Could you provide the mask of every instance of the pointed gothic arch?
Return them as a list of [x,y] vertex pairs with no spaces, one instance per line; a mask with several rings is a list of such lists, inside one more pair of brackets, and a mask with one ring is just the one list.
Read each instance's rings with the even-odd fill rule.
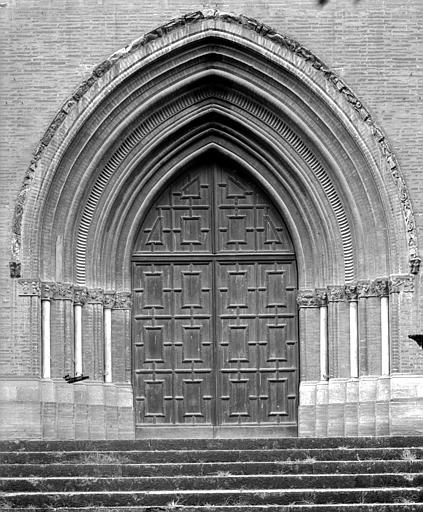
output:
[[[389,349],[381,323],[366,320],[372,315],[383,315],[387,296],[412,282],[410,274],[418,272],[420,262],[412,208],[405,183],[385,136],[353,92],[311,52],[294,41],[253,20],[214,11],[194,13],[173,21],[140,38],[102,63],[63,106],[43,138],[26,175],[15,210],[13,226],[12,267],[22,264],[22,283],[41,282],[41,302],[51,307],[56,344],[51,347],[51,363],[43,361],[48,375],[57,378],[66,370],[82,371],[81,350],[85,338],[90,359],[84,363],[101,383],[105,374],[101,363],[106,354],[106,380],[126,384],[129,395],[131,375],[131,258],[140,223],[150,203],[150,198],[186,165],[213,150],[253,175],[282,213],[297,254],[300,316],[301,381],[388,373],[396,365],[394,348],[398,342],[398,305],[394,295],[390,308],[391,336]],[[351,344],[359,341],[351,326],[351,307],[358,302],[363,347],[350,357]],[[325,309],[330,317],[326,335],[319,326]],[[322,343],[329,343],[329,356],[322,348]]]

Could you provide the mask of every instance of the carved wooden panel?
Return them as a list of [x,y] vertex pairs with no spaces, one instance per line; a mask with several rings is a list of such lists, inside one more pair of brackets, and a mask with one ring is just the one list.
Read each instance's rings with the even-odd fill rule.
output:
[[212,399],[214,392],[213,357],[211,314],[211,263],[197,264],[134,264],[134,347],[136,410],[137,421],[144,423],[212,423]]
[[216,369],[217,375],[218,404],[219,423],[223,425],[229,423],[276,423],[291,422],[296,416],[297,379],[297,346],[295,294],[296,284],[295,268],[293,263],[283,264],[273,262],[257,263],[229,263],[217,262],[217,329],[216,333],[217,353]]
[[202,172],[196,171],[185,173],[181,178],[176,180],[158,199],[147,215],[140,232],[140,239],[137,247],[138,251],[153,253],[183,252],[198,252],[211,251],[211,234],[212,196],[211,171],[207,170]]
[[[209,170],[187,172],[178,179],[158,198],[145,219],[141,228],[136,251],[142,253],[185,253],[220,252],[283,251],[293,252],[293,248],[285,226],[280,215],[258,186],[239,172],[220,169],[215,171]],[[212,225],[216,226],[212,233]]]
[[283,222],[278,212],[265,196],[258,186],[239,172],[229,172],[220,168],[216,173],[216,182],[215,186],[216,194],[216,243],[217,251],[240,251],[244,252],[259,251],[282,251],[286,250],[293,251],[292,246]]
[[136,421],[138,425],[157,425],[226,427],[294,424],[296,420],[298,367],[296,304],[295,298],[296,272],[292,243],[280,215],[261,188],[250,179],[232,170],[209,168],[188,171],[177,179],[159,196],[142,224],[133,262],[134,312],[133,334],[134,342],[134,385],[136,397]]

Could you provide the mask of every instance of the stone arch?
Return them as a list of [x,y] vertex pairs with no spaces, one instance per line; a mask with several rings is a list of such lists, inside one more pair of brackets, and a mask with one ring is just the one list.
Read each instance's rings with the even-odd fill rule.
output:
[[[54,153],[48,175],[54,175],[53,168],[59,162],[55,146],[60,143],[60,153],[89,117],[95,108],[96,120],[102,109],[93,106],[101,103],[105,109],[105,99],[115,93],[126,95],[125,86],[118,87],[119,82],[129,84],[131,77],[140,77],[156,64],[158,80],[166,80],[169,72],[163,64],[163,49],[170,48],[167,34],[172,33],[174,40],[171,45],[176,55],[179,51],[181,60],[187,57],[189,45],[198,44],[191,56],[196,55],[201,47],[217,37],[222,44],[219,48],[219,59],[224,55],[229,61],[214,72],[213,68],[205,72],[209,78],[227,73],[234,82],[247,77],[249,94],[261,95],[261,100],[255,103],[261,107],[261,115],[266,117],[263,106],[272,102],[271,114],[279,109],[280,115],[276,123],[288,117],[288,126],[299,128],[301,144],[306,140],[307,127],[304,117],[295,117],[304,97],[311,93],[314,113],[321,123],[315,128],[326,145],[333,134],[328,131],[337,129],[335,121],[345,130],[343,136],[334,136],[340,144],[350,137],[355,141],[355,156],[363,162],[354,162],[354,167],[372,176],[375,182],[382,179],[386,197],[380,199],[380,203],[386,202],[385,209],[396,208],[406,220],[406,240],[409,250],[410,265],[416,270],[419,262],[412,210],[407,191],[394,157],[382,132],[356,97],[342,81],[308,50],[297,43],[250,19],[216,12],[192,14],[174,21],[134,42],[98,66],[89,80],[83,83],[65,104],[44,136],[28,171],[16,208],[14,222],[13,256],[17,260],[24,237],[22,231],[23,209],[36,169],[39,176]],[[236,76],[230,66],[246,62],[246,57],[255,56],[255,62],[266,63],[266,72],[273,67],[284,71],[284,84],[277,73],[256,73],[258,82],[267,83],[267,87],[260,90],[248,78],[253,75],[251,63],[247,74]],[[203,52],[203,63],[187,78],[173,83],[158,95],[153,85],[154,101],[158,102],[176,87],[181,90],[204,72],[205,61],[217,53],[209,48]],[[391,240],[390,247],[398,245],[396,271],[405,271],[404,256],[400,267],[402,240]],[[189,40],[178,40],[178,31],[183,34],[189,33]],[[393,232],[405,233],[401,221]],[[401,205],[395,197],[395,184],[401,195]],[[391,172],[392,182],[386,179],[386,165]],[[347,174],[338,170],[339,177],[330,177],[339,181]],[[185,69],[183,64],[173,63],[172,69]],[[150,108],[144,96],[141,109]],[[48,178],[42,185],[46,190],[51,185]],[[345,189],[347,184],[339,182],[336,187]],[[264,49],[269,51],[265,59],[261,57]],[[347,231],[345,220],[341,219],[343,230]],[[380,151],[385,159],[378,163]],[[326,138],[321,137],[323,129],[327,130]],[[82,104],[88,105],[80,116]],[[342,205],[331,206],[336,210],[342,209]],[[108,113],[108,123],[115,116]],[[368,176],[362,176],[361,181],[369,180]],[[325,192],[330,196],[334,194],[333,190]],[[318,164],[307,162],[310,167]],[[276,87],[269,86],[272,80]],[[88,131],[89,121],[84,126]],[[338,149],[338,158],[343,149]],[[72,124],[73,130],[66,129]],[[161,113],[155,112],[157,118]]]
[[[23,278],[54,284],[44,300],[67,297],[78,308],[68,305],[68,323],[81,314],[82,305],[90,322],[111,304],[113,325],[122,332],[127,354],[114,373],[122,383],[130,378],[130,259],[135,236],[150,195],[191,159],[213,149],[252,173],[280,208],[293,238],[298,262],[303,381],[350,376],[352,363],[342,364],[349,350],[350,326],[349,307],[361,298],[366,343],[360,361],[360,374],[380,374],[383,370],[381,325],[371,327],[366,318],[381,311],[381,298],[389,293],[389,277],[399,274],[417,273],[420,261],[412,209],[406,185],[385,136],[353,92],[311,52],[298,43],[249,18],[211,11],[189,14],[151,32],[105,60],[65,103],[44,136],[27,172],[15,210],[13,226],[12,269],[22,263]],[[319,315],[323,309],[329,310],[328,342],[331,349],[326,364],[319,343]],[[94,344],[102,345],[103,327],[94,336]],[[78,323],[76,338],[85,337]],[[391,323],[399,314],[392,308]],[[320,367],[314,363],[320,352]],[[68,292],[59,291],[65,282]]]

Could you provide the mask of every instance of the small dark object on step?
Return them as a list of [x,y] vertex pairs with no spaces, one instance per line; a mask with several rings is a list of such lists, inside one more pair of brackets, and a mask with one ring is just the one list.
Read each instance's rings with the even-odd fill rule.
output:
[[68,374],[63,377],[69,384],[82,381],[90,378],[89,377],[89,376],[80,375],[72,377]]

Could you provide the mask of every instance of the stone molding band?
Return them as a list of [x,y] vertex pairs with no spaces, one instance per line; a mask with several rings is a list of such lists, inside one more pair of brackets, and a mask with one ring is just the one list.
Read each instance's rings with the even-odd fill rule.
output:
[[18,296],[29,296],[39,297],[43,300],[70,300],[76,305],[84,306],[86,304],[101,304],[104,308],[115,309],[130,310],[132,307],[132,293],[128,291],[105,291],[99,288],[90,289],[85,287],[75,286],[69,283],[42,282],[35,279],[18,279],[19,288],[18,291]]
[[395,155],[382,130],[362,103],[344,81],[340,78],[307,48],[294,40],[277,32],[269,26],[248,17],[211,9],[193,12],[172,20],[135,40],[124,48],[116,52],[96,67],[89,78],[83,81],[77,89],[64,103],[43,136],[25,173],[24,179],[15,206],[12,227],[12,240],[10,270],[10,276],[14,278],[22,277],[20,262],[22,222],[25,205],[36,170],[45,151],[58,130],[69,114],[96,82],[112,68],[118,61],[170,33],[175,30],[209,20],[219,21],[232,25],[238,25],[259,35],[307,62],[315,70],[321,73],[326,81],[346,100],[357,113],[361,122],[367,126],[378,145],[386,166],[390,173],[396,187],[406,228],[410,272],[415,275],[419,272],[421,260],[419,256],[415,218],[407,186],[401,172]]
[[305,290],[299,290],[297,293],[297,303],[300,308],[321,307],[325,306],[330,302],[356,302],[361,298],[380,297],[387,297],[391,294],[403,292],[414,292],[414,277],[411,275],[396,275],[389,278],[381,278],[366,281],[361,280],[354,284],[335,286],[329,286],[325,289]]

